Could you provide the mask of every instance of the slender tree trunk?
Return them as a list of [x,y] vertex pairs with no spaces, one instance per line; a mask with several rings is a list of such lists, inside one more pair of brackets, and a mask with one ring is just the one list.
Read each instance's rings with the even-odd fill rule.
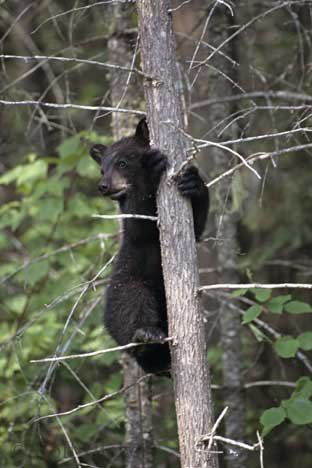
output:
[[[224,405],[230,407],[225,419],[225,436],[235,440],[243,440],[245,433],[245,402],[242,375],[241,335],[241,319],[237,314],[233,314],[225,301],[219,303],[220,326],[222,350]],[[237,257],[239,249],[237,239],[237,228],[238,214],[233,206],[232,187],[227,178],[217,185],[218,214],[216,218],[217,224],[217,260],[218,281],[222,283],[239,283]],[[236,73],[233,65],[220,54],[216,54],[210,64],[211,68],[208,80],[210,84],[207,97],[216,99],[235,94],[235,89],[232,83],[237,81]],[[207,41],[216,48],[228,37],[232,30],[233,20],[226,6],[220,4],[213,13],[210,23]],[[209,111],[209,128],[213,129],[221,122],[229,122],[228,118],[235,109],[228,102],[213,105]],[[220,174],[231,167],[231,156],[223,150],[215,147],[209,151],[216,173]],[[226,452],[227,464],[228,468],[245,468],[247,451],[232,447]],[[238,59],[233,41],[226,46],[222,48],[222,52],[232,59]],[[237,126],[235,124],[230,126],[222,134],[222,139],[229,139],[237,137]],[[222,124],[209,138],[219,141],[218,133],[222,128]]]
[[[12,45],[14,48],[11,53],[31,55],[41,55],[41,49],[37,42],[40,40],[40,35],[36,37],[30,33],[37,26],[36,17],[34,13],[26,15],[16,22],[15,19],[31,2],[24,0],[17,2],[13,2],[10,8],[2,2],[0,8],[0,13],[1,21],[9,27],[14,26],[12,37],[13,41]],[[45,153],[54,154],[56,149],[64,135],[63,130],[54,131],[53,126],[49,126],[48,121],[54,122],[55,120],[65,128],[67,123],[65,112],[54,109],[52,113],[45,110],[41,113],[45,115],[44,124],[37,127],[33,125],[30,132],[28,128],[26,136],[38,153]],[[49,61],[43,61],[40,68],[23,81],[23,94],[27,91],[31,94],[43,93],[49,87],[50,91],[48,93],[56,103],[62,104],[65,100],[64,94],[54,71],[53,66]],[[55,119],[55,114],[59,115]],[[29,63],[29,67],[33,66]]]
[[[122,359],[122,363],[124,375],[124,385],[128,388],[125,393],[126,415],[125,433],[126,453],[126,468],[153,468],[153,443],[152,420],[151,387],[149,378],[138,381],[143,377],[144,373],[133,358],[124,352]],[[130,18],[128,5],[117,4],[111,7],[111,18],[114,18],[113,32],[108,42],[108,54],[110,63],[123,66],[131,66],[136,38],[133,33],[127,33],[130,28]],[[110,94],[112,106],[126,106],[137,107],[144,96],[137,90],[142,89],[135,76],[117,70],[110,73]],[[137,118],[121,113],[114,113],[112,117],[112,132],[116,140],[132,133],[135,127]]]
[[[158,202],[163,271],[165,283],[169,325],[169,334],[174,338],[171,346],[173,378],[181,457],[182,468],[216,468],[218,464],[216,454],[209,451],[200,438],[212,430],[213,416],[209,374],[206,353],[204,325],[198,295],[198,277],[196,251],[190,203],[178,195],[175,184],[168,178],[161,183]],[[170,4],[169,0],[138,0],[137,5],[139,16],[139,28],[141,44],[141,55],[144,72],[153,78],[146,81],[145,92],[147,102],[150,130],[153,144],[163,150],[168,156],[170,167],[168,175],[172,174],[172,169],[178,170],[185,158],[187,145],[186,139],[181,131],[182,125],[181,107],[178,87],[177,72],[174,49],[175,47],[169,10]]]

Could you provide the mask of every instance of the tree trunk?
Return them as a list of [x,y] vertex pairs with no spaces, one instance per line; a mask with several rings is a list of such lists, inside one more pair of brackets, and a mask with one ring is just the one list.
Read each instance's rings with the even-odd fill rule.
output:
[[[208,451],[199,438],[212,430],[213,416],[209,374],[206,353],[204,326],[198,295],[198,277],[196,251],[190,203],[178,195],[175,184],[168,178],[161,183],[158,199],[158,207],[163,269],[165,284],[169,326],[169,335],[174,338],[171,347],[173,376],[182,468],[216,468],[218,464],[216,454]],[[137,5],[139,16],[139,28],[141,44],[141,55],[144,72],[153,78],[146,81],[145,92],[147,103],[150,131],[153,143],[168,155],[170,169],[167,174],[172,174],[172,169],[178,170],[185,158],[187,143],[182,131],[182,117],[174,49],[175,47],[169,10],[170,6],[169,0],[138,0]]]
[[[243,440],[245,433],[245,401],[242,377],[241,332],[241,319],[237,314],[233,314],[229,308],[226,301],[221,301],[219,305],[220,327],[222,350],[224,401],[224,406],[228,406],[229,410],[225,418],[225,437],[236,440]],[[218,202],[216,221],[217,240],[218,239],[216,256],[218,276],[218,282],[225,283],[239,283],[237,257],[239,249],[237,238],[237,228],[238,214],[233,206],[232,189],[228,179],[223,179],[217,186],[216,198]],[[220,54],[216,54],[210,64],[211,69],[208,80],[209,86],[207,98],[217,99],[234,94],[235,90],[232,83],[237,81],[236,72],[233,65]],[[212,46],[217,47],[226,40],[231,33],[233,24],[233,20],[226,6],[220,4],[216,9],[209,24],[208,41]],[[230,103],[219,103],[209,108],[209,129],[217,129],[209,135],[209,139],[219,141],[218,133],[229,121],[229,117],[235,110]],[[213,169],[219,175],[228,169],[232,163],[230,154],[217,147],[213,147],[208,150],[213,163]],[[247,452],[239,448],[227,447],[226,451],[227,467],[232,468],[245,468]],[[236,43],[232,41],[222,48],[222,52],[233,60],[237,60]],[[226,140],[237,137],[237,124],[229,126],[222,134],[222,139]],[[225,124],[217,127],[220,122]]]
[[[124,352],[122,359],[122,363],[124,375],[124,384],[127,389],[125,393],[126,415],[125,433],[126,453],[126,460],[125,467],[130,468],[153,468],[153,443],[152,420],[151,387],[149,378],[138,381],[145,374],[133,358]],[[136,38],[133,33],[126,33],[130,28],[129,5],[116,4],[112,6],[110,18],[114,19],[112,35],[108,42],[108,57],[110,63],[123,66],[131,66],[134,50],[131,44],[135,44]],[[120,105],[122,100],[122,105],[130,105],[136,108],[143,97],[138,91],[140,87],[136,77],[122,71],[115,70],[110,73],[110,94],[112,107]],[[116,140],[133,133],[137,118],[126,114],[118,113],[112,113],[112,132]]]

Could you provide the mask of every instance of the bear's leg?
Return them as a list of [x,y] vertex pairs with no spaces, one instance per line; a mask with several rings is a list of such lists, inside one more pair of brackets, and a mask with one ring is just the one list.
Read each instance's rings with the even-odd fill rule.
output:
[[192,204],[194,221],[194,227],[196,240],[198,241],[204,230],[209,208],[209,192],[204,182],[200,176],[196,167],[190,166],[180,175],[177,178],[177,185],[180,192],[183,196],[190,198]]

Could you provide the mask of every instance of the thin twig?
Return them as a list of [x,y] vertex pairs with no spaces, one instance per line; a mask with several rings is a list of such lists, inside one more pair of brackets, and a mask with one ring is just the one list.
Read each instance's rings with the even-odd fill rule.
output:
[[[237,441],[232,439],[226,438],[222,436],[215,435],[214,434],[213,439],[218,440],[227,444],[239,447],[250,451],[254,451],[258,449],[260,445],[259,442],[252,445],[244,443],[245,442]],[[207,438],[211,436],[207,434]]]
[[[281,136],[290,136],[296,133],[312,132],[312,128],[311,128],[301,127],[303,128],[298,128],[281,132],[279,132],[268,134],[259,135],[248,137],[235,139],[231,140],[223,141],[222,144],[224,146],[235,144],[239,144],[252,142],[257,140],[261,140],[280,137]],[[203,145],[198,145],[199,150],[200,149],[206,146]]]
[[89,5],[74,8],[67,10],[64,12],[51,16],[46,19],[35,28],[31,33],[31,34],[35,34],[41,27],[47,23],[56,19],[75,12],[80,11],[87,10],[94,7],[99,6],[105,5],[111,3],[115,3],[113,2],[117,0],[104,0],[106,1],[101,1],[93,3]]
[[[280,338],[282,335],[273,328],[270,325],[258,318],[256,318],[252,321],[258,326],[265,331],[270,335],[276,339]],[[301,361],[308,371],[312,374],[312,365],[307,356],[301,351],[297,351],[296,358]],[[224,292],[220,294],[227,297],[226,303],[228,308],[234,310],[243,316],[246,311],[237,306],[233,301],[229,301],[228,296]],[[248,304],[249,306],[255,304],[255,302],[246,297],[240,297],[238,301]],[[210,294],[207,291],[206,294]],[[233,299],[235,298],[230,298]]]
[[97,405],[120,394],[125,392],[131,387],[138,384],[142,381],[148,379],[152,374],[144,374],[143,376],[137,379],[135,383],[130,385],[124,386],[120,389],[102,397],[98,399],[84,404],[78,405],[78,406],[67,411],[41,416],[35,419],[34,422],[37,422],[44,419],[54,418],[58,418],[58,417],[70,415],[85,408],[92,406]]
[[[279,381],[271,380],[273,381],[268,380],[265,380],[261,381],[246,382],[243,386],[246,390],[251,388],[265,386],[281,386],[285,387],[294,388],[296,387],[296,382],[283,381]],[[211,387],[214,390],[222,390],[224,387],[221,385],[216,384],[212,384]]]
[[86,353],[77,354],[65,356],[61,356],[34,360],[29,361],[32,363],[53,362],[58,361],[63,361],[71,359],[91,357],[97,356],[111,352],[127,350],[140,346],[145,346],[149,344],[165,343],[171,341],[172,341],[172,337],[168,337],[161,341],[151,341],[147,343],[130,343],[126,345],[109,348],[102,350],[95,351]]
[[244,388],[247,389],[256,387],[261,386],[283,386],[293,388],[297,387],[296,386],[296,382],[284,381],[277,381],[275,380],[271,381],[267,381],[263,380],[265,381],[257,381],[246,383],[244,384]]
[[146,74],[142,71],[134,67],[126,67],[118,65],[106,63],[88,59],[81,59],[73,57],[50,56],[40,55],[24,56],[20,55],[4,54],[0,54],[0,59],[11,59],[22,60],[26,63],[31,60],[42,61],[56,61],[82,64],[91,65],[104,68],[109,69],[124,71],[137,74],[148,79],[156,79]]
[[115,256],[114,254],[106,263],[96,274],[92,279],[87,282],[84,288],[79,295],[72,308],[63,328],[62,333],[64,335],[77,307],[82,298],[87,291],[94,283],[101,274],[113,263]]
[[286,1],[274,6],[268,10],[265,11],[254,17],[239,28],[231,35],[226,39],[212,52],[210,54],[206,59],[193,66],[193,70],[194,69],[198,68],[204,65],[209,61],[210,61],[215,54],[224,47],[227,43],[231,41],[238,35],[248,28],[254,23],[268,15],[279,9],[281,9],[289,5],[290,2]]
[[107,215],[103,215],[95,214],[91,216],[93,217],[91,218],[111,219],[141,219],[146,220],[157,221],[158,219],[158,217],[154,216],[143,215],[137,214],[123,214]]
[[[267,153],[263,153],[251,155],[247,160],[250,164],[260,160],[265,160],[269,158],[280,156],[292,152],[296,152],[305,150],[312,149],[312,143],[300,145]],[[206,184],[208,188],[214,185],[219,182],[226,177],[231,175],[239,169],[245,166],[241,162],[227,171],[224,172],[210,182]]]
[[[193,137],[182,129],[178,127],[178,129],[182,134],[193,142],[197,144],[198,143],[204,143],[205,147],[207,146],[211,146],[220,148],[228,152],[229,152],[237,157],[241,160],[241,164],[244,165],[255,174],[257,178],[261,180],[261,176],[259,174],[252,166],[250,166],[247,160],[237,152],[227,147],[220,143],[212,141],[204,140],[196,138]],[[172,122],[168,121],[164,121],[163,123],[171,124],[172,126]],[[198,145],[198,148],[203,147],[200,145]]]
[[247,284],[241,283],[243,284],[223,284],[205,285],[200,287],[199,290],[200,292],[203,291],[219,289],[249,289],[253,288],[268,289],[290,288],[307,289],[312,289],[312,284],[296,283],[281,283],[277,284],[275,283],[271,284],[255,283],[245,283]]
[[113,107],[103,106],[91,106],[68,103],[59,104],[50,102],[44,102],[32,100],[14,101],[0,100],[0,104],[8,106],[23,106],[32,105],[45,107],[59,109],[74,109],[92,111],[103,111],[112,112],[129,113],[141,116],[145,116],[147,114],[144,112],[132,109],[126,109]]
[[109,238],[114,236],[111,234],[106,234],[100,233],[81,240],[74,243],[63,246],[55,250],[42,255],[36,258],[31,259],[24,262],[21,266],[5,277],[0,280],[0,284],[3,284],[21,271],[34,264],[42,261],[47,259],[51,257],[75,248],[85,244],[99,239],[100,240]]
[[238,94],[230,96],[226,96],[222,98],[209,99],[194,103],[189,106],[189,109],[192,110],[215,104],[227,102],[231,102],[240,100],[249,99],[262,98],[267,99],[269,98],[274,99],[295,100],[307,102],[312,102],[312,96],[305,94],[287,91],[256,91],[253,92]]
[[[208,447],[208,451],[210,451],[212,447],[217,429],[228,410],[229,406],[225,407],[217,419],[212,428],[209,439]],[[204,441],[205,436],[203,436],[202,438],[201,436],[201,441]]]
[[263,439],[261,437],[259,432],[257,430],[257,435],[260,451],[260,468],[264,468],[264,464],[263,455],[264,450]]
[[[56,349],[55,354],[59,353],[61,354],[67,351],[75,337],[80,330],[85,321],[90,315],[95,308],[101,300],[101,296],[98,296],[91,304],[88,308],[83,314],[83,315],[77,324],[74,331],[69,338],[63,345],[59,344]],[[57,361],[51,362],[49,366],[45,377],[38,390],[38,394],[42,395],[45,393],[46,387],[57,365]]]

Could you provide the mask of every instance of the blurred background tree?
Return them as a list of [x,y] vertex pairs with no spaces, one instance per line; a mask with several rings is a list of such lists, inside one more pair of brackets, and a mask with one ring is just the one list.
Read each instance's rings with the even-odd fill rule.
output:
[[[125,414],[123,380],[118,353],[108,353],[96,357],[49,363],[30,363],[33,359],[98,350],[115,346],[102,328],[103,297],[117,243],[118,221],[92,218],[93,214],[116,214],[115,204],[97,195],[98,169],[87,154],[92,142],[110,143],[117,125],[116,114],[127,108],[132,120],[145,109],[131,86],[136,75],[136,87],[143,87],[143,77],[134,70],[140,70],[135,5],[128,1],[122,8],[127,14],[125,32],[133,58],[122,63],[114,61],[110,46],[120,32],[120,20],[111,2],[67,1],[32,2],[12,0],[0,4],[0,100],[0,227],[0,300],[0,420],[1,466],[53,467],[58,466],[125,466]],[[199,163],[211,187],[212,207],[205,238],[199,250],[202,284],[226,283],[222,255],[232,254],[231,277],[243,282],[284,283],[311,283],[312,264],[311,77],[311,1],[230,2],[179,0],[172,4],[185,109],[191,148],[201,150]],[[224,290],[206,290],[204,296],[210,362],[215,386],[216,413],[224,408],[226,392],[219,341],[226,342],[218,321],[225,313],[235,318],[236,338],[242,341],[239,392],[246,409],[242,406],[240,432],[246,442],[257,442],[256,431],[264,431],[265,465],[275,467],[310,466],[312,409],[311,396],[311,291],[286,289],[261,293],[257,290],[240,291],[234,295]],[[178,451],[171,382],[167,379],[153,378],[153,425],[155,450],[154,467],[179,466]],[[208,146],[212,140],[246,157],[258,158],[253,164],[261,179],[244,166],[219,181],[214,179],[240,162],[233,153]],[[234,446],[220,457],[220,466],[232,467],[240,454]],[[109,73],[113,70],[124,84],[118,98]],[[250,452],[245,466],[259,467],[259,452]]]

